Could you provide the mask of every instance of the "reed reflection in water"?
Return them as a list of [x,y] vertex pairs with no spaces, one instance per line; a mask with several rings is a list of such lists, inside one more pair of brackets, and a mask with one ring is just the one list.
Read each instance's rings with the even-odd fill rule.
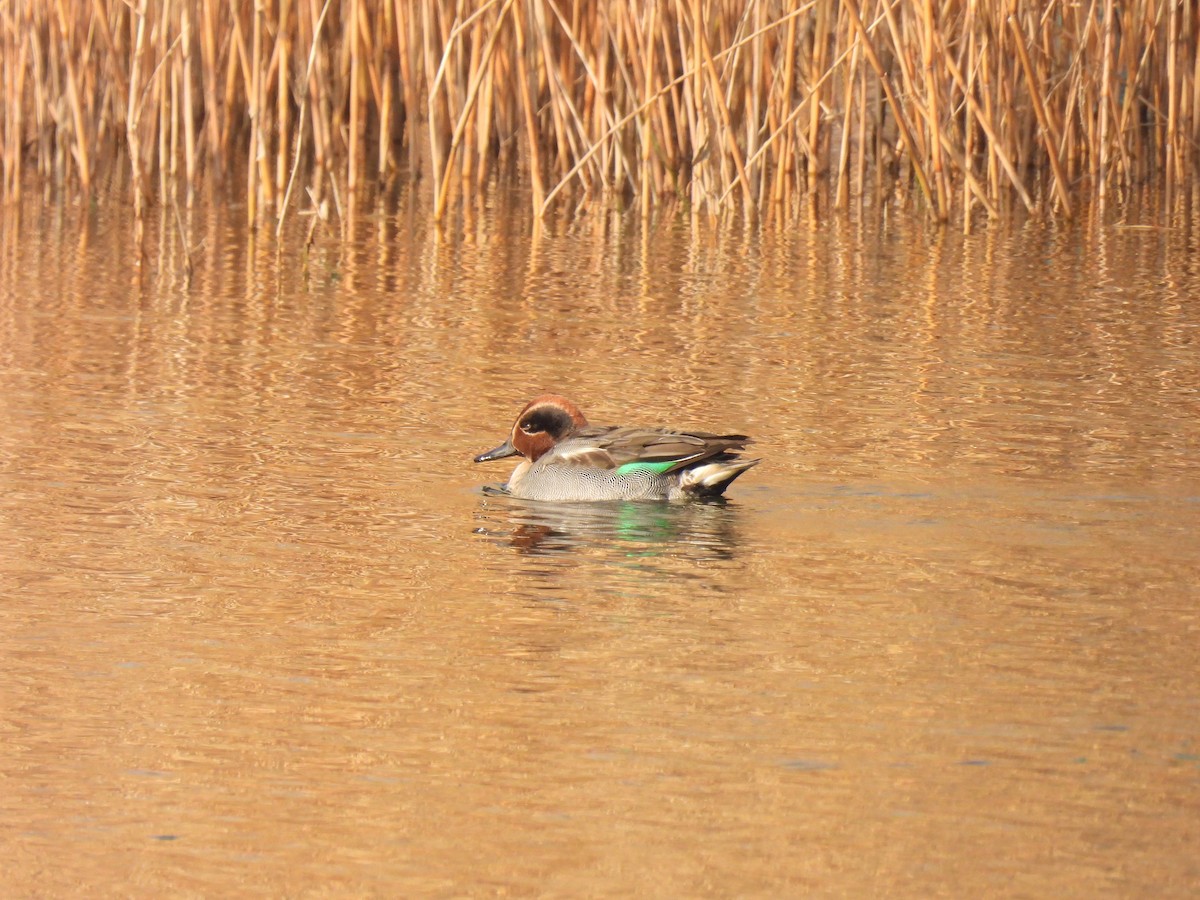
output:
[[[441,237],[404,197],[363,212],[301,256],[248,235],[236,209],[183,212],[199,262],[189,284],[168,243],[138,279],[119,207],[25,207],[0,222],[0,697],[0,831],[9,893],[236,894],[456,895],[495,892],[576,895],[1190,895],[1200,886],[1195,850],[1200,819],[1197,597],[1200,514],[1200,292],[1194,208],[1127,207],[1120,223],[1097,215],[1071,228],[1019,222],[968,238],[928,229],[892,209],[862,220],[799,221],[788,231],[609,215],[522,232],[499,196],[489,214]],[[504,475],[469,462],[509,427],[515,406],[546,387],[577,397],[594,421],[745,431],[764,461],[713,504],[531,504],[481,490]]]

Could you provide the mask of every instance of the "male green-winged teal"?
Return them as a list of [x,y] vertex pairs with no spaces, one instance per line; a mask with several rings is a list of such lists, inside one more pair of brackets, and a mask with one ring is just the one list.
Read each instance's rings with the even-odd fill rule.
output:
[[530,401],[520,412],[506,442],[474,458],[477,463],[518,455],[524,457],[509,479],[505,490],[516,498],[564,502],[586,501],[702,498],[720,496],[734,479],[761,460],[740,458],[735,452],[752,442],[748,436],[659,428],[590,425],[578,407],[563,396],[544,394]]

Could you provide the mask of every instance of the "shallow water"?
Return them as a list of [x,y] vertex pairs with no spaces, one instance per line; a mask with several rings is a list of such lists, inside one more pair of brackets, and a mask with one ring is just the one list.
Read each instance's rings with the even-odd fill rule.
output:
[[[1188,896],[1200,889],[1200,268],[1195,214],[1117,211],[1067,227],[1012,223],[968,237],[929,230],[917,213],[754,230],[665,217],[646,227],[616,213],[531,234],[500,197],[488,215],[438,238],[419,205],[385,201],[335,234],[319,228],[311,254],[277,256],[271,239],[246,234],[241,210],[216,206],[185,219],[197,266],[189,282],[175,240],[137,266],[123,207],[26,207],[0,225],[0,685],[0,836],[11,895],[515,895]],[[593,420],[748,431],[764,462],[735,483],[726,503],[553,505],[522,502],[482,490],[505,479],[512,461],[476,466],[470,458],[500,441],[523,401],[546,388],[572,395]]]

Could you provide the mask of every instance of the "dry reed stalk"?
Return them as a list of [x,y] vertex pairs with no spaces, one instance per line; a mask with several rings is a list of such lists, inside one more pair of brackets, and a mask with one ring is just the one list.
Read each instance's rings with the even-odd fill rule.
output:
[[[419,74],[421,70],[415,48],[421,44],[417,31],[418,16],[412,14],[411,5],[402,0],[395,0],[395,15],[396,29],[395,44],[398,60],[399,76],[403,93],[402,107],[405,119],[415,114],[420,107],[419,90]],[[406,130],[411,136],[412,130],[410,124],[406,121]],[[409,139],[409,147],[415,142]]]
[[[909,32],[897,17],[896,9],[891,3],[881,2],[883,16],[888,28],[888,35],[891,40],[892,58],[900,76],[901,95],[913,98],[914,110],[922,120],[929,122],[929,116],[925,104],[920,103],[923,93],[913,73],[914,63],[910,56],[921,51],[921,37],[916,38],[916,46],[909,52],[910,39]],[[918,128],[910,132],[913,143],[913,152],[916,158],[925,159],[928,153],[924,132]],[[898,117],[902,114],[897,110]]]
[[[246,147],[247,156],[246,173],[247,182],[246,193],[247,223],[252,230],[257,223],[259,203],[261,198],[259,183],[260,172],[258,162],[262,141],[261,105],[262,99],[261,80],[262,26],[262,8],[256,3],[251,13],[251,27],[248,52],[243,46],[241,55],[241,69],[248,96],[248,115],[250,132]],[[231,14],[237,17],[237,11],[230,0]],[[241,36],[241,28],[235,28],[235,35]]]
[[[699,42],[701,55],[708,75],[711,93],[720,118],[726,153],[720,158],[732,161],[738,183],[742,186],[747,199],[752,199],[754,195],[753,187],[747,174],[741,150],[736,140],[736,134],[729,106],[725,99],[708,40],[703,28],[703,21],[696,20],[697,34],[693,37]],[[731,177],[725,176],[725,183],[731,183]]]
[[[812,85],[810,102],[808,108],[810,117],[806,139],[807,146],[811,148],[808,157],[808,186],[810,191],[815,190],[820,172],[819,162],[815,154],[821,146],[821,136],[820,132],[822,105],[822,86],[825,82],[824,73],[828,71],[827,62],[827,50],[830,39],[829,30],[829,10],[832,0],[819,0],[816,10],[817,17],[811,37],[813,52],[807,74],[807,81]],[[835,34],[840,34],[840,30],[835,30]],[[845,34],[839,36],[844,40]]]
[[219,167],[222,161],[220,154],[220,116],[216,90],[216,74],[218,70],[217,53],[213,5],[216,0],[203,0],[200,12],[200,44],[201,50],[200,73],[203,86],[202,95],[206,114],[204,118],[204,129],[210,166]]
[[159,171],[159,196],[174,202],[177,196],[176,192],[178,169],[179,133],[178,116],[173,113],[180,108],[179,54],[170,54],[170,64],[162,69],[162,77],[166,82],[166,89],[160,92],[159,117],[160,138],[159,143],[160,158]]
[[[273,195],[280,198],[284,195],[288,169],[288,154],[292,137],[290,130],[292,103],[289,91],[290,62],[292,58],[292,38],[288,25],[291,13],[291,0],[280,0],[278,34],[274,47],[277,60],[273,61],[275,78],[274,129],[275,140],[274,157],[274,176],[271,180]],[[284,214],[280,209],[276,217],[282,218]]]
[[[395,79],[392,74],[393,60],[389,57],[385,59],[377,59],[376,64],[381,67],[382,92],[380,101],[378,151],[376,173],[378,180],[382,182],[386,177],[391,161],[391,130],[393,123],[393,95]],[[382,13],[381,33],[386,34],[394,32],[393,7],[385,6]],[[381,45],[376,52],[383,54]]]
[[[651,210],[652,180],[654,148],[653,133],[655,115],[660,99],[656,97],[651,106],[640,111],[641,123],[639,130],[639,139],[641,156],[639,170],[640,215],[644,221],[649,218]],[[644,62],[640,72],[640,93],[644,93],[646,85],[653,83],[658,43],[653,37],[659,17],[659,4],[651,4],[649,11],[650,18],[644,33],[651,36],[648,40],[642,39],[645,50],[640,57]],[[627,19],[627,31],[633,32],[637,23],[630,15]]]
[[448,52],[444,51],[438,58],[439,62],[434,66],[434,10],[430,4],[422,4],[421,9],[423,38],[422,43],[424,70],[432,80],[426,90],[426,106],[428,138],[430,145],[430,158],[432,169],[432,180],[435,185],[439,185],[441,180],[441,168],[443,161],[443,144],[444,121],[447,114],[443,109],[445,100],[440,89],[448,59]]
[[[446,152],[447,160],[441,180],[435,185],[434,214],[435,221],[440,221],[445,212],[451,175],[454,171],[452,159],[460,143],[476,101],[479,87],[482,82],[482,71],[473,71],[470,85],[452,135],[450,145]],[[515,0],[505,0],[493,33],[483,54],[484,64],[482,68],[486,69],[497,41],[502,32],[504,22]]]
[[[73,130],[70,141],[70,149],[75,161],[82,191],[86,194],[90,191],[91,169],[84,120],[77,83],[77,78],[73,56],[68,53],[64,59],[66,71],[66,91],[68,104],[72,114]],[[55,3],[55,11],[60,38],[67,47],[73,43],[62,0]]]
[[196,130],[197,116],[194,100],[193,57],[192,45],[193,39],[189,6],[185,5],[181,12],[181,34],[183,39],[180,60],[180,79],[182,83],[182,114],[184,134],[184,173],[186,192],[186,204],[189,208],[193,205],[197,178],[198,151]]
[[845,209],[849,207],[850,193],[849,177],[851,150],[851,136],[853,132],[852,116],[854,111],[853,95],[855,79],[859,69],[859,56],[861,52],[861,45],[856,41],[851,50],[850,64],[845,67],[844,75],[843,96],[849,99],[845,102],[838,162],[836,167],[837,175],[835,202],[838,208]]
[[361,71],[359,30],[361,9],[359,0],[349,0],[349,23],[345,36],[348,47],[349,64],[348,103],[349,110],[347,164],[347,189],[352,193],[358,189],[360,154],[361,128]]
[[[811,99],[816,96],[821,87],[838,72],[838,67],[850,57],[857,44],[852,44],[850,47],[843,49],[831,67],[826,70],[819,80],[810,86],[810,94],[792,108],[782,123],[772,131],[770,135],[762,144],[757,152],[756,157],[772,147],[775,141],[780,139],[809,107]],[[794,139],[800,146],[806,158],[815,162],[820,154],[807,142],[804,130],[798,128],[793,134]],[[718,199],[718,203],[723,203],[734,188],[730,187]],[[878,21],[867,27],[872,32]],[[747,161],[752,163],[757,162],[757,158]]]
[[858,39],[862,42],[864,54],[879,78],[880,85],[895,115],[895,122],[902,141],[909,155],[909,162],[923,192],[928,201],[933,201],[927,176],[920,156],[918,155],[914,137],[910,131],[903,112],[892,86],[890,79],[872,45],[856,6],[853,0],[845,0],[846,9]]
[[1058,200],[1065,215],[1070,218],[1072,209],[1068,188],[1067,177],[1058,155],[1056,130],[1042,100],[1042,87],[1030,60],[1021,29],[1015,17],[1010,15],[1008,20],[1021,69],[1029,89],[1029,94],[1044,142],[1047,158],[1053,173],[1053,184]]
[[[1193,60],[1193,70],[1191,75],[1192,91],[1190,106],[1191,128],[1187,129],[1185,123],[1180,139],[1181,145],[1190,146],[1194,166],[1195,148],[1200,146],[1200,47],[1197,46],[1200,41],[1197,37],[1198,26],[1197,21],[1200,17],[1200,12],[1193,11],[1191,17],[1191,50],[1190,55]],[[1186,59],[1189,54],[1181,54],[1181,58]]]
[[140,118],[142,106],[140,98],[141,81],[146,25],[146,0],[141,0],[138,6],[130,10],[132,17],[131,26],[136,33],[130,58],[129,90],[128,94],[126,127],[134,194],[134,214],[140,231],[146,204],[140,132]]
[[514,30],[516,38],[515,50],[517,79],[519,85],[521,106],[524,117],[528,152],[530,156],[528,167],[531,179],[534,207],[543,216],[548,201],[542,169],[542,164],[534,105],[531,93],[530,77],[527,67],[525,49],[524,29],[522,25],[526,20],[523,1],[517,0],[517,7],[514,16],[517,25]]
[[[327,74],[328,62],[325,54],[321,52],[322,45],[321,34],[326,15],[332,6],[328,0],[318,9],[319,0],[309,0],[307,21],[308,25],[309,64],[306,68],[305,87],[304,94],[309,113],[309,120],[312,126],[313,164],[316,173],[324,173],[333,163],[332,123],[327,112],[330,105],[330,92]],[[318,201],[322,196],[322,178],[317,177],[313,186]]]
[[0,4],[2,197],[15,199],[26,171],[85,193],[114,163],[129,167],[136,218],[184,190],[189,204],[199,183],[242,177],[250,221],[273,216],[281,223],[301,173],[317,203],[340,183],[355,193],[371,168],[384,180],[406,159],[414,174],[428,146],[437,216],[444,217],[456,182],[464,205],[475,202],[509,157],[528,175],[538,216],[570,191],[582,199],[632,195],[644,217],[665,193],[688,197],[694,210],[793,208],[797,197],[831,185],[839,208],[864,197],[871,172],[878,192],[892,179],[915,182],[935,220],[961,214],[966,229],[977,205],[995,215],[1013,195],[1028,207],[1071,214],[1082,190],[1107,195],[1151,178],[1188,186],[1200,159],[1200,25],[1194,5],[1162,0],[1092,0],[1076,5],[1032,2],[833,0],[680,0],[636,6],[608,0],[397,0],[369,3],[358,0],[12,0]]
[[[963,77],[953,60],[947,56],[946,62],[952,77],[964,92],[968,105],[972,110],[981,129],[988,138],[991,151],[990,157],[1008,177],[1012,186],[1017,192],[1027,209],[1032,212],[1035,208],[1035,203],[1019,174],[1015,165],[1004,148],[1002,139],[997,129],[992,123],[988,111],[979,106],[973,95],[965,91]],[[989,193],[994,196],[999,192],[994,187]]]
[[27,42],[19,40],[20,35],[13,8],[6,4],[0,11],[0,26],[3,30],[0,40],[3,58],[4,92],[4,120],[2,124],[3,142],[3,195],[16,201],[20,199],[21,187],[20,166],[24,116],[24,106],[23,102],[27,64]]
[[[775,175],[771,198],[775,206],[786,206],[790,195],[790,176],[794,177],[793,152],[794,142],[790,132],[784,135],[776,154]],[[783,114],[792,106],[796,81],[795,64],[797,53],[793,52],[784,54],[780,96],[778,106]],[[797,37],[797,21],[795,13],[798,0],[790,0],[787,12],[787,30],[783,46],[795,48]],[[778,122],[774,122],[772,129],[773,133],[778,127]]]
[[[305,115],[310,107],[303,99],[298,103],[300,122],[296,137],[293,164],[280,208],[276,229],[276,239],[280,236],[289,206],[289,202],[299,168],[303,137],[305,133],[304,124]],[[306,93],[310,87],[319,37],[333,0],[326,0],[314,23],[309,54],[303,79],[301,83]]]
[[[153,101],[152,137],[156,152],[151,168],[157,175],[157,195],[165,201],[169,200],[167,185],[170,164],[169,153],[170,116],[168,106],[170,102],[169,87],[163,83],[170,57],[166,52],[167,30],[156,24],[152,31],[153,39],[152,55],[156,63],[154,71],[148,80],[146,98]],[[159,21],[166,21],[170,15],[171,0],[162,0],[158,11]]]
[[936,215],[938,220],[944,222],[949,218],[948,186],[941,153],[942,136],[939,132],[943,124],[939,109],[940,84],[935,66],[935,48],[937,28],[935,22],[932,0],[924,0],[922,7],[924,27],[921,36],[921,47],[927,97],[927,119],[930,132],[930,168],[936,191]]
[[1112,105],[1112,88],[1111,77],[1114,10],[1114,0],[1104,0],[1104,9],[1102,31],[1103,36],[1102,41],[1103,47],[1101,59],[1102,64],[1100,86],[1099,118],[1096,139],[1098,146],[1093,171],[1093,179],[1098,189],[1098,198],[1103,205],[1107,195],[1108,167],[1110,155],[1109,142],[1109,110]]

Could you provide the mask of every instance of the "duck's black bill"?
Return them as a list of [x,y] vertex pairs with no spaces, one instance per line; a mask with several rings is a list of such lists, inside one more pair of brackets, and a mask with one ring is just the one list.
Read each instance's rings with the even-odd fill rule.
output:
[[519,452],[512,446],[511,441],[505,441],[503,444],[474,458],[474,462],[478,463],[501,459],[515,455]]

